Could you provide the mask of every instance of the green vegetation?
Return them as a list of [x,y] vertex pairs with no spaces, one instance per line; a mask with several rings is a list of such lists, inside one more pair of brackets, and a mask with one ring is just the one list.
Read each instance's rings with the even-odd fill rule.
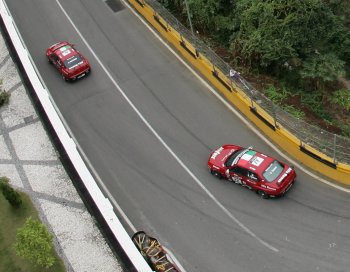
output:
[[6,92],[8,91],[2,90],[4,91],[0,91],[0,106],[5,105],[3,104],[8,104],[10,99],[10,93]]
[[2,80],[0,80],[0,106],[5,105],[3,104],[8,104],[10,99],[10,93],[6,92],[8,91],[3,90],[2,85]]
[[296,106],[290,105],[284,105],[282,106],[283,110],[284,110],[293,116],[298,119],[303,119],[305,117],[305,113],[301,110],[294,107]]
[[282,88],[281,90],[274,88],[276,87],[272,85],[270,86],[265,91],[265,93],[272,102],[276,104],[280,104],[291,96],[291,94],[286,88]]
[[[27,260],[17,256],[14,245],[16,240],[17,229],[22,228],[29,217],[38,220],[38,215],[29,197],[23,193],[19,193],[22,200],[22,205],[17,208],[12,207],[2,194],[0,194],[0,271],[13,272],[61,272],[66,271],[62,261],[58,257],[55,252],[51,249],[51,253],[55,258],[54,264],[49,268],[45,268]],[[2,181],[4,178],[1,178]]]
[[344,108],[348,110],[350,110],[350,90],[348,89],[342,89],[334,92],[331,97],[331,101],[332,103],[341,105]]
[[0,180],[0,188],[4,197],[8,201],[11,206],[15,208],[19,208],[21,206],[22,202],[21,195],[10,186],[8,178],[4,177],[1,177]]
[[[223,56],[230,64],[247,76],[260,91],[266,90],[266,95],[272,100],[299,118],[321,118],[328,124],[337,125],[345,135],[350,129],[349,100],[350,90],[339,82],[339,78],[346,78],[350,73],[350,0],[265,0],[187,0],[191,15],[191,19],[195,29],[199,31],[201,38],[205,40],[220,53],[225,49]],[[184,23],[188,23],[185,0],[158,0]],[[295,95],[301,98],[292,100],[300,104],[287,105],[286,101]],[[266,84],[260,85],[262,78],[274,83],[266,89]],[[309,109],[302,115],[302,109]]]
[[17,231],[16,237],[15,248],[17,255],[22,257],[34,263],[39,266],[47,268],[51,267],[54,264],[55,260],[53,252],[52,241],[53,237],[48,231],[45,225],[41,224],[39,220],[33,219],[30,216],[26,221],[23,227],[19,228]]

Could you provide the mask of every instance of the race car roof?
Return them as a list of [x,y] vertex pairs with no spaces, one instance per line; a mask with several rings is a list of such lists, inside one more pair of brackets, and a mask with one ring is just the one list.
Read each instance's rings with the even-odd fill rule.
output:
[[69,58],[77,54],[77,52],[75,50],[71,45],[67,44],[60,47],[55,50],[55,54],[62,60],[68,59]]
[[272,158],[265,155],[256,151],[249,149],[239,158],[239,159],[237,163],[236,164],[247,169],[251,169],[251,170],[260,172],[261,171],[266,169],[268,165],[270,165],[273,160]]

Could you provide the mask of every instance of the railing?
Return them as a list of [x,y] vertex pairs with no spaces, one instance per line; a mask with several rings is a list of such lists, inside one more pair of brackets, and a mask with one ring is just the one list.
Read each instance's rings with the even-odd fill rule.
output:
[[[253,87],[240,75],[236,75],[230,78],[231,83],[233,87],[238,87],[251,102],[252,110],[257,104],[272,117],[273,122],[268,125],[273,129],[283,127],[296,137],[300,142],[301,150],[308,153],[308,148],[303,148],[308,146],[331,158],[332,162],[326,161],[327,164],[333,167],[339,162],[350,164],[350,138],[331,133],[295,117],[282,109],[282,108],[275,104],[260,92]],[[202,55],[210,61],[214,72],[218,70],[227,76],[232,68],[200,39],[194,35],[184,26],[167,10],[156,0],[139,0],[143,3],[146,3],[153,8],[155,12],[155,16],[160,16],[164,21],[161,22],[165,28],[169,25],[178,32],[181,37],[190,42],[194,49],[192,53],[193,57],[198,57]],[[323,160],[319,156],[317,159]]]

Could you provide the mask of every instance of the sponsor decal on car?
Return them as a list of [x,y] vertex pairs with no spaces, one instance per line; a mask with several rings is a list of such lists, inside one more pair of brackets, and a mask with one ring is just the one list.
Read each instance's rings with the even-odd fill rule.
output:
[[245,161],[250,161],[256,153],[256,152],[252,150],[249,150],[240,158]]
[[283,179],[289,174],[285,173],[279,178],[280,179],[276,182],[279,184],[283,181]]
[[250,160],[251,164],[253,164],[255,166],[260,166],[260,165],[264,160],[263,158],[256,156],[254,157],[253,157],[251,161]]
[[224,149],[225,148],[221,147],[219,148],[213,152],[212,157],[211,155],[211,159],[215,159]]
[[60,51],[63,56],[66,56],[70,54],[71,52],[70,48],[72,47],[69,46],[64,46],[58,49],[60,50]]

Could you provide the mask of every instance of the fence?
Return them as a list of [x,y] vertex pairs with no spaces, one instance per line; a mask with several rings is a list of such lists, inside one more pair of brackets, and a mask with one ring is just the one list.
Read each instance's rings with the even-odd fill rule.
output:
[[[330,166],[334,166],[339,162],[350,164],[350,138],[331,133],[295,117],[282,109],[282,108],[275,104],[260,92],[253,87],[240,75],[236,75],[230,78],[232,86],[237,87],[242,91],[247,98],[251,100],[252,107],[254,110],[254,105],[258,105],[262,108],[273,118],[273,122],[269,124],[273,129],[283,127],[300,140],[300,148],[308,153],[307,145],[332,159],[332,162],[326,161]],[[145,2],[154,9],[155,13],[165,20],[165,28],[168,24],[174,29],[194,47],[197,56],[202,55],[210,61],[214,72],[218,70],[227,76],[232,68],[200,39],[194,35],[184,26],[167,10],[156,0],[137,0],[141,3]]]

